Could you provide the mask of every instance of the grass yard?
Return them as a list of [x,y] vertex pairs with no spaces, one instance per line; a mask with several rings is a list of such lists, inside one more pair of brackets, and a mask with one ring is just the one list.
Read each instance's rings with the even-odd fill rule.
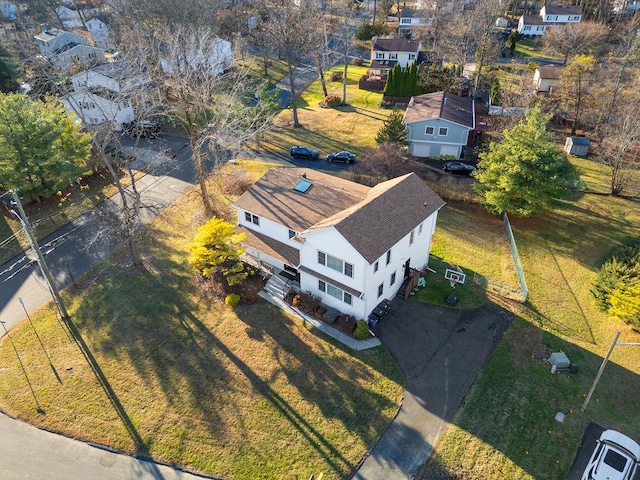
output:
[[[378,107],[383,94],[359,90],[358,81],[368,68],[349,65],[348,70],[347,95],[348,105],[334,109],[323,108],[318,105],[324,98],[319,80],[315,81],[299,98],[297,103],[299,120],[302,126],[298,128],[293,128],[293,119],[291,110],[283,110],[275,120],[275,129],[269,132],[263,142],[263,147],[278,152],[288,154],[292,145],[302,144],[310,146],[325,155],[330,152],[346,150],[359,154],[367,148],[376,146],[374,138],[376,133],[392,111]],[[328,93],[342,96],[342,81],[337,82],[327,82]],[[343,71],[343,67],[337,67],[331,70]],[[331,72],[327,72],[328,79]]]
[[[471,478],[476,479],[565,479],[586,426],[592,420],[604,426],[620,430],[640,440],[640,417],[634,399],[640,389],[640,347],[617,347],[585,413],[580,413],[581,406],[616,331],[622,331],[620,341],[639,342],[640,336],[615,319],[609,319],[595,308],[590,289],[599,267],[614,247],[634,237],[640,229],[640,201],[603,196],[608,181],[606,168],[589,160],[573,159],[581,170],[588,192],[560,203],[555,210],[535,219],[511,219],[530,293],[526,305],[506,304],[516,315],[513,325],[490,359],[456,419],[443,435],[423,479]],[[502,228],[473,207],[451,208],[449,203],[440,213],[433,252],[445,260],[481,274],[507,279],[513,275],[504,235],[496,232]],[[555,351],[564,351],[578,367],[577,373],[550,374],[550,366],[542,361]],[[557,411],[567,414],[563,424],[553,420]]]
[[[186,245],[192,238],[202,216],[198,195],[185,195],[179,203],[165,211],[140,233],[140,245],[146,268],[137,272],[127,265],[128,258],[124,250],[82,277],[80,289],[64,292],[74,327],[86,345],[85,354],[93,361],[89,364],[79,346],[47,307],[32,317],[37,336],[28,321],[18,326],[0,342],[0,405],[5,412],[38,426],[219,477],[231,479],[295,479],[323,473],[326,480],[347,478],[370,447],[375,443],[397,411],[403,392],[403,381],[396,364],[384,348],[354,353],[262,301],[233,308],[204,301],[196,292],[192,271],[186,261]],[[242,162],[239,166],[226,166],[232,176],[240,170],[256,179],[271,165]],[[28,378],[22,373],[13,345],[19,353]],[[219,176],[210,187],[225,184]],[[225,209],[222,198],[215,208]]]
[[542,51],[539,39],[531,39],[523,38],[517,41],[516,45],[515,54],[516,57],[529,57],[542,59],[555,60],[562,60],[562,57],[550,55]]

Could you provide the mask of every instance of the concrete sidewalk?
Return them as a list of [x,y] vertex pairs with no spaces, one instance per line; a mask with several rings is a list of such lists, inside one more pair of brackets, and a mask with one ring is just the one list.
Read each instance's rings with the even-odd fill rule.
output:
[[492,304],[487,304],[472,310],[464,310],[428,305],[415,300],[396,299],[392,302],[392,310],[376,327],[378,336],[396,360],[405,376],[405,393],[401,408],[394,420],[351,478],[359,480],[401,480],[418,478],[446,426],[452,421],[464,398],[512,320],[511,314]]

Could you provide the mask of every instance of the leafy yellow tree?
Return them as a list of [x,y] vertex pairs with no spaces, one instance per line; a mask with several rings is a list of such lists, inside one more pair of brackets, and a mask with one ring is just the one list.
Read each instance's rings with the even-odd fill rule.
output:
[[571,131],[572,135],[575,135],[577,127],[580,121],[580,116],[585,107],[588,102],[594,100],[589,97],[589,93],[593,79],[593,74],[596,65],[596,61],[592,56],[584,55],[577,55],[573,60],[563,71],[556,89],[556,94],[562,107],[573,114],[573,121]]
[[229,285],[237,284],[248,276],[248,272],[239,257],[245,251],[239,243],[245,238],[243,233],[237,234],[234,225],[222,219],[215,217],[200,227],[193,241],[187,245],[190,254],[188,260],[189,264],[205,277],[220,276],[225,279]]
[[609,299],[610,305],[608,313],[618,317],[627,323],[635,330],[640,331],[640,280],[634,284],[628,285],[622,283],[618,284],[618,288],[612,291]]

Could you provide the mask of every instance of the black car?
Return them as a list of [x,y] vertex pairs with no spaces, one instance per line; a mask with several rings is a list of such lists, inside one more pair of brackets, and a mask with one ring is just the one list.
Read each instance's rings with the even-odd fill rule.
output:
[[290,156],[295,159],[298,158],[306,158],[312,160],[319,159],[319,152],[309,147],[303,146],[293,146],[290,152]]
[[476,170],[476,167],[459,161],[454,161],[450,162],[446,162],[443,167],[443,170],[446,172],[456,174],[469,174]]
[[355,162],[356,155],[350,152],[346,151],[342,151],[335,153],[327,155],[327,162],[342,162],[350,164]]

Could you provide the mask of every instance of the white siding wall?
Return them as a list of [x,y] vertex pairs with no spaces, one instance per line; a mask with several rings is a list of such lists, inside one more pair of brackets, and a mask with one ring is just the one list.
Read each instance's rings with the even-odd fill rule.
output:
[[238,224],[283,243],[291,246],[299,250],[301,243],[289,238],[289,228],[280,224],[274,222],[263,217],[259,217],[259,225],[254,224],[252,221],[247,221],[245,217],[245,210],[237,209]]
[[91,70],[85,71],[70,78],[75,90],[78,91],[85,89],[87,87],[100,87],[108,89],[114,92],[120,92],[120,88],[118,82],[101,74],[99,74]]
[[80,92],[63,98],[62,102],[66,107],[68,112],[75,114],[84,125],[97,125],[108,121],[112,121],[116,130],[121,130],[123,123],[129,123],[135,119],[135,115],[132,107],[130,103],[124,104],[118,104],[102,97],[86,92]]

